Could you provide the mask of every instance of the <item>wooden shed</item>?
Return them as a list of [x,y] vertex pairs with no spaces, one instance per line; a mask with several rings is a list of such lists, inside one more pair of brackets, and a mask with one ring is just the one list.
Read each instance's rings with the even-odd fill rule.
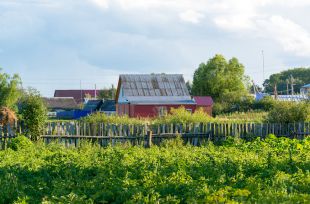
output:
[[211,96],[193,96],[194,101],[195,99],[197,109],[200,108],[201,108],[207,113],[211,116],[212,116],[212,114],[213,100]]
[[130,74],[126,75],[120,75],[116,95],[116,110],[119,115],[127,115],[130,117],[154,117],[164,115],[170,112],[171,108],[185,107],[189,112],[194,112],[196,108],[196,103],[191,97],[185,83],[183,76],[179,74]]

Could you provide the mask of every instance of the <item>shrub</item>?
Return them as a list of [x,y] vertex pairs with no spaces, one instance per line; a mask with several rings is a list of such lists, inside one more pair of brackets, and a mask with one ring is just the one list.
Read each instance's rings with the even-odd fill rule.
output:
[[32,146],[34,144],[30,141],[31,140],[23,135],[19,135],[18,137],[12,139],[12,140],[8,145],[8,147],[16,151],[22,149]]
[[215,118],[215,121],[218,122],[256,122],[260,123],[264,121],[268,113],[266,112],[259,111],[255,110],[257,111],[240,112],[236,112],[224,114],[217,115]]
[[174,108],[171,109],[169,114],[161,118],[159,118],[155,119],[153,123],[156,124],[176,124],[174,123],[182,124],[195,123],[210,122],[212,118],[207,113],[202,110],[204,109],[199,109],[192,113],[186,110],[185,107],[181,107],[176,109]]
[[272,97],[268,96],[258,101],[253,104],[253,108],[259,110],[269,111],[273,108],[276,103],[276,102]]
[[109,116],[103,113],[98,112],[81,119],[81,121],[91,123],[102,123],[121,124],[144,124],[149,121],[146,117],[146,119],[130,118],[126,115],[122,116],[115,115],[111,115]]
[[212,109],[213,115],[217,116],[218,115],[223,114],[227,112],[228,106],[227,104],[221,103],[216,102],[216,104],[215,102]]
[[26,92],[25,92],[20,102],[19,112],[25,124],[26,127],[25,134],[31,138],[31,140],[38,140],[40,136],[43,132],[45,125],[46,120],[47,122],[47,110],[45,105],[39,93],[32,89],[30,89]]
[[303,102],[298,103],[294,102],[276,102],[273,107],[270,111],[267,117],[267,122],[274,123],[289,123],[300,122],[309,121],[310,119],[310,107],[309,103]]

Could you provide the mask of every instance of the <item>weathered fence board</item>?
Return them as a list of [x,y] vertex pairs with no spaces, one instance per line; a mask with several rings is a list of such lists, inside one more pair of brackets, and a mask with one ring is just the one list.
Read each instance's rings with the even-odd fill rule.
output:
[[[98,143],[104,146],[110,144],[129,142],[135,145],[144,145],[147,141],[146,137],[148,132],[153,132],[152,143],[155,144],[160,144],[163,140],[175,138],[177,135],[181,135],[184,141],[193,145],[199,145],[201,141],[206,139],[214,141],[224,140],[229,136],[244,138],[259,137],[265,138],[269,134],[274,134],[277,136],[293,137],[298,139],[302,139],[310,135],[310,123],[308,122],[285,124],[251,123],[207,123],[185,124],[181,124],[141,125],[125,124],[121,125],[100,123],[86,123],[78,121],[72,121],[68,122],[51,122],[47,123],[44,131],[42,134],[42,138],[48,143],[55,140],[70,144],[78,144],[80,140],[86,139],[89,140],[98,140]],[[5,148],[12,138],[16,136],[16,133],[22,133],[27,129],[21,122],[12,127],[8,126],[0,127],[0,149]]]

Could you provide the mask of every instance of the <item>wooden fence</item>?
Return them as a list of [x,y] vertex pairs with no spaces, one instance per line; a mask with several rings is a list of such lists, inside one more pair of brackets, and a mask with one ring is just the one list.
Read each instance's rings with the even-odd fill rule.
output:
[[274,134],[277,136],[286,136],[288,137],[301,135],[310,132],[310,122],[283,124],[255,123],[208,123],[186,124],[179,124],[141,125],[122,125],[98,123],[65,122],[59,122],[57,123],[48,123],[45,131],[43,135],[48,135],[91,136],[127,136],[125,137],[134,136],[145,136],[148,130],[154,132],[152,133],[157,135],[164,134],[177,134],[190,133],[195,134],[199,133],[203,134],[207,133],[211,135],[211,138],[233,136],[243,138],[255,136],[256,137],[265,137],[269,134]]
[[[193,145],[199,145],[207,140],[216,141],[225,140],[228,136],[239,137],[243,139],[250,139],[254,137],[260,137],[264,138],[269,134],[274,134],[277,136],[293,137],[301,139],[310,134],[310,123],[275,124],[251,123],[212,123],[182,124],[138,125],[122,125],[98,123],[66,122],[62,122],[58,123],[48,123],[44,134],[42,137],[46,143],[50,143],[52,141],[59,141],[69,146],[72,145],[77,146],[81,140],[85,139],[90,140],[99,144],[102,146],[106,146],[109,144],[123,143],[128,142],[134,145],[141,145],[148,146],[151,144],[159,144],[165,140],[174,138],[179,134],[185,143],[189,143]],[[151,139],[148,139],[148,133],[151,133]]]
[[[175,138],[178,134],[182,137],[185,143],[189,143],[194,145],[198,145],[207,140],[217,141],[224,140],[229,136],[238,137],[245,139],[256,137],[260,137],[264,138],[269,134],[274,134],[277,136],[293,137],[301,139],[310,134],[310,123],[308,122],[301,123],[283,124],[253,123],[210,123],[184,124],[136,125],[122,125],[98,123],[87,123],[71,121],[69,122],[51,122],[47,123],[42,137],[45,142],[49,143],[52,141],[59,141],[69,146],[72,145],[77,146],[81,140],[89,140],[97,143],[103,146],[110,144],[122,143],[129,142],[134,145],[143,145],[148,146],[151,144],[160,144],[163,140]],[[24,127],[20,125],[13,128],[8,127],[0,127],[0,147],[5,147],[16,134],[18,132],[22,133]],[[151,139],[148,139],[148,133],[151,133]]]
[[146,135],[140,136],[90,136],[58,135],[42,135],[43,141],[47,144],[54,142],[62,143],[68,147],[72,146],[77,147],[85,140],[92,142],[93,144],[97,144],[101,146],[115,145],[118,144],[130,143],[131,145],[135,145],[147,147],[151,147],[153,145],[160,145],[163,141],[169,140],[176,139],[176,137],[180,137],[185,144],[190,144],[195,146],[199,146],[209,140],[210,134],[206,133],[188,134],[171,134],[169,133],[157,135],[152,135],[152,131],[148,131]]
[[10,125],[5,125],[7,126],[0,126],[0,150],[3,149],[5,149],[7,146],[11,141],[15,136],[16,138],[16,134],[18,131],[18,127],[14,125],[12,128]]

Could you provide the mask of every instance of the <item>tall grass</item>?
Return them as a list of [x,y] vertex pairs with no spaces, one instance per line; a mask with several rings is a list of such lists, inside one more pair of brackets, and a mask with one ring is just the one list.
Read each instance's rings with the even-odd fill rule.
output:
[[129,124],[138,125],[147,123],[151,120],[147,118],[139,119],[141,118],[130,118],[126,115],[122,116],[115,115],[111,115],[109,116],[103,113],[99,113],[99,112],[88,116],[81,119],[81,121],[91,123],[102,123],[121,124]]

